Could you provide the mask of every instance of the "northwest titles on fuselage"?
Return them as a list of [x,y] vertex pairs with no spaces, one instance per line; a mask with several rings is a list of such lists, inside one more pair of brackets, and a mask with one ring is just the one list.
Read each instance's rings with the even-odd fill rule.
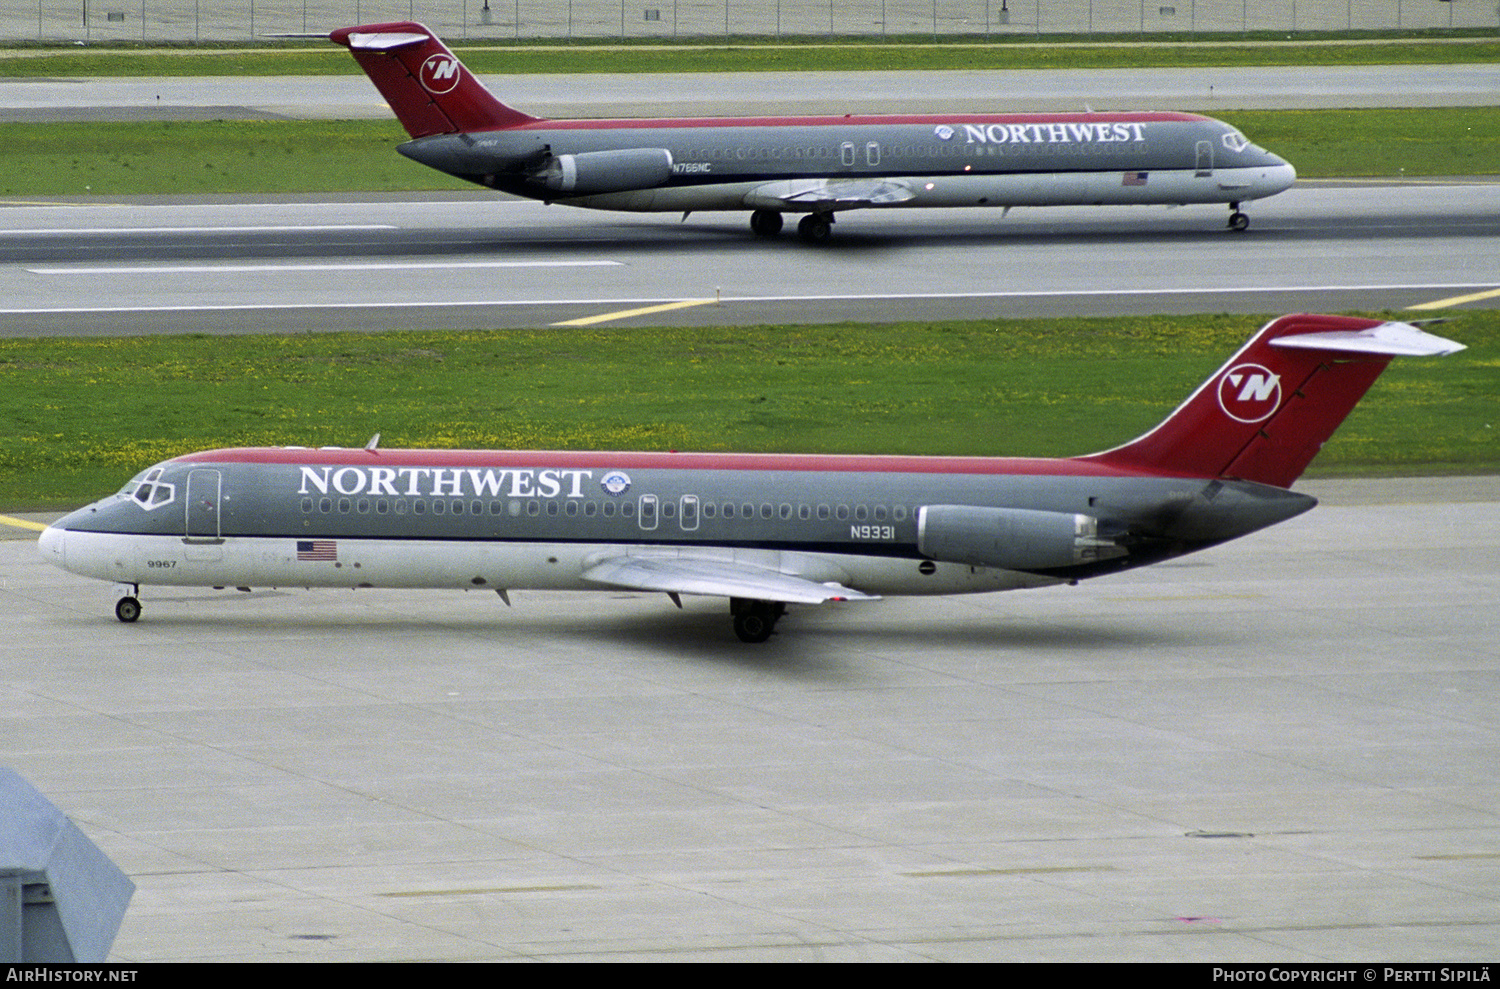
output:
[[[1146,141],[1144,123],[1055,123],[1011,123],[963,124],[963,133],[967,144],[986,143],[994,144],[1017,143],[1117,143]],[[950,127],[942,124],[936,132],[939,139],[950,140],[955,134]]]
[[[301,466],[298,494],[391,496],[396,497],[495,497],[584,498],[583,482],[594,476],[594,471],[580,469],[512,468],[375,467],[317,467]],[[600,485],[609,494],[620,494],[629,487],[629,480],[619,483],[620,472],[610,472],[613,482]]]

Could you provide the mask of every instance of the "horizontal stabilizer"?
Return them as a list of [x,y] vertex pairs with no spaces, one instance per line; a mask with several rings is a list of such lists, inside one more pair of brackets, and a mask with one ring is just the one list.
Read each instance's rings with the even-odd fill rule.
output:
[[587,581],[640,590],[753,599],[791,603],[816,604],[832,600],[875,600],[879,598],[833,583],[820,583],[805,578],[730,560],[675,556],[669,557],[622,555],[607,559],[586,570],[581,576]]
[[1464,345],[1426,332],[1410,324],[1398,322],[1387,322],[1361,330],[1342,330],[1288,335],[1271,340],[1272,346],[1397,356],[1446,356],[1466,349]]
[[409,32],[373,32],[361,33],[357,32],[348,35],[347,44],[353,50],[389,50],[409,45],[429,41],[429,35]]

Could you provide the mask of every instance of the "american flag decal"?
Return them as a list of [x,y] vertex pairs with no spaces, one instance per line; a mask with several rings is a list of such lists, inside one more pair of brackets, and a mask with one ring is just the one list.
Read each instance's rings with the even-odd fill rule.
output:
[[1122,186],[1146,186],[1149,174],[1150,173],[1142,171],[1128,171],[1123,174]]
[[337,545],[335,540],[313,540],[311,541],[297,541],[297,561],[337,561]]

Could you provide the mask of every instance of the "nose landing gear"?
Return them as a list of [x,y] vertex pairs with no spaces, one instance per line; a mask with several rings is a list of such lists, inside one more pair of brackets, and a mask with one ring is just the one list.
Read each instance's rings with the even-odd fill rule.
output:
[[118,620],[123,623],[135,623],[140,616],[142,608],[137,596],[140,588],[135,584],[115,584],[115,592],[120,595],[116,600],[115,609],[115,614]]
[[1248,228],[1250,221],[1248,216],[1244,213],[1240,211],[1238,202],[1232,202],[1229,204],[1231,212],[1228,221],[1228,229],[1237,232],[1242,232]]

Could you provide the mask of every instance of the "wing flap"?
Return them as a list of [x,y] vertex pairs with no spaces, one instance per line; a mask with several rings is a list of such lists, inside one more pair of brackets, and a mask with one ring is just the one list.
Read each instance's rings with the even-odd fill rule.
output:
[[648,591],[745,598],[790,603],[815,604],[833,600],[875,600],[879,598],[832,582],[818,582],[802,577],[735,561],[716,559],[622,555],[603,560],[583,572],[583,579],[591,582]]
[[752,207],[812,212],[821,209],[850,209],[869,206],[893,205],[915,199],[915,192],[907,185],[894,179],[797,179],[772,182],[756,188],[746,195],[745,204]]

